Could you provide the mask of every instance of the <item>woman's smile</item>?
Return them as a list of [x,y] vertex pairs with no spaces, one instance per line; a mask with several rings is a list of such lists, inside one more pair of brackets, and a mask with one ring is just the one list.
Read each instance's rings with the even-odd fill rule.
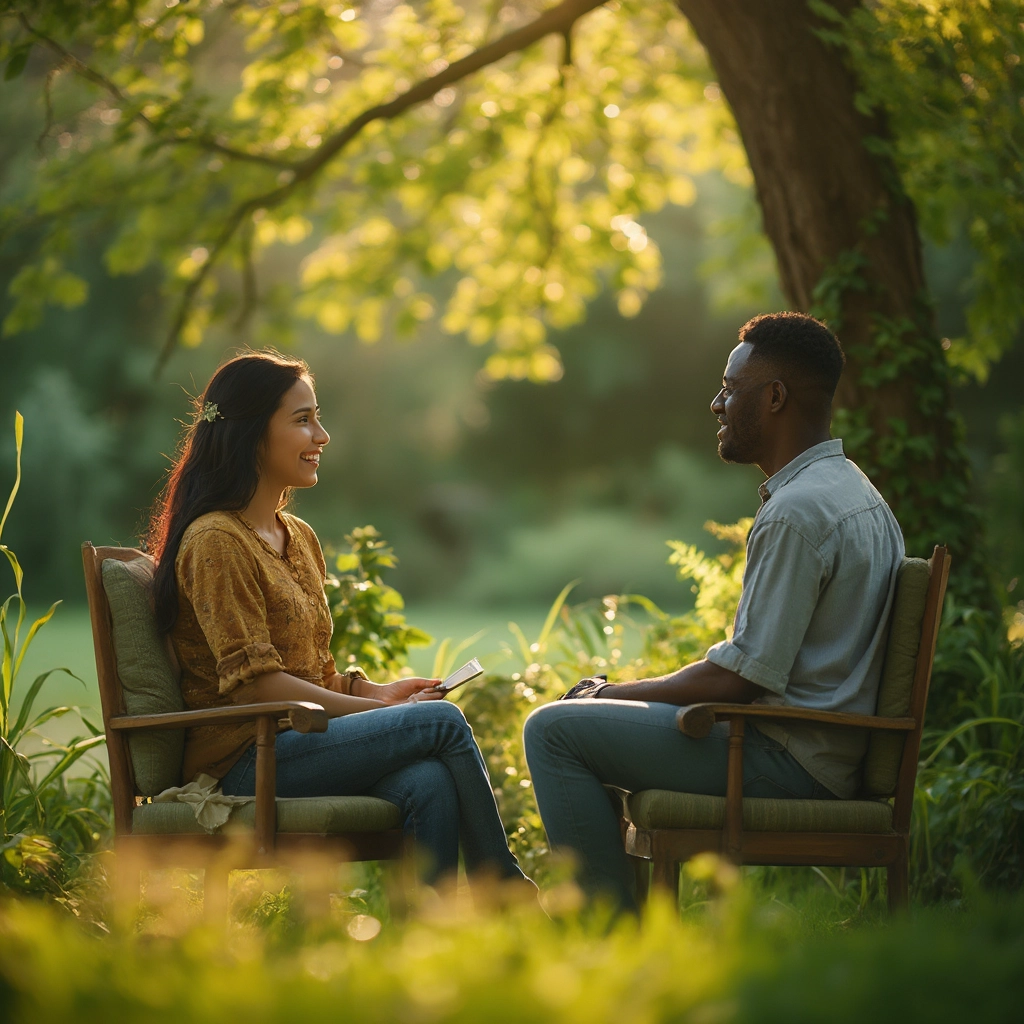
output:
[[[279,407],[269,421],[264,443],[260,470],[261,481],[265,480],[269,490],[280,492],[289,487],[309,487],[316,483],[321,454],[331,438],[320,422],[319,411],[311,381],[305,377],[299,379],[283,397]],[[296,467],[296,461],[303,463],[302,467]]]

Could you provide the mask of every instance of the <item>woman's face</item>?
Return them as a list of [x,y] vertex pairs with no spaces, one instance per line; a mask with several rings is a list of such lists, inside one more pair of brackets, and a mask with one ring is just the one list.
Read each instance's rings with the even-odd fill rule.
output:
[[330,439],[319,420],[319,409],[311,382],[308,378],[300,378],[285,394],[267,426],[260,462],[260,480],[276,489],[311,487],[316,484],[320,453]]

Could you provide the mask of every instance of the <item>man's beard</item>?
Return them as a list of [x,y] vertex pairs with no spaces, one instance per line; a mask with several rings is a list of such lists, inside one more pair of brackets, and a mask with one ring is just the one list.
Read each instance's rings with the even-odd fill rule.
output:
[[736,411],[729,416],[726,435],[719,440],[718,449],[719,456],[723,461],[740,464],[752,464],[757,461],[760,447],[760,437],[756,418],[742,411]]

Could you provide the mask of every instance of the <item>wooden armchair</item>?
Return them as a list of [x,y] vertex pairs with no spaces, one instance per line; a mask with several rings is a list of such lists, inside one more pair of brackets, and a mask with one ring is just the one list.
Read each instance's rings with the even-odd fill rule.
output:
[[[909,899],[909,831],[923,721],[950,562],[946,547],[936,547],[930,561],[905,557],[899,570],[877,711],[874,716],[830,713],[784,706],[703,704],[680,708],[676,719],[682,733],[695,738],[706,737],[715,721],[730,722],[726,797],[649,790],[624,796],[624,839],[627,854],[637,859],[638,896],[645,899],[651,873],[655,883],[678,891],[679,864],[700,852],[718,852],[738,864],[787,865],[886,866],[890,910],[905,906]],[[778,721],[809,721],[839,728],[850,727],[870,730],[861,797],[854,800],[816,800],[743,798],[743,730],[747,720],[770,719]]]
[[[224,871],[223,851],[232,844],[232,867],[267,865],[278,852],[321,853],[347,860],[398,859],[405,851],[398,807],[386,801],[368,796],[275,799],[275,743],[277,722],[284,717],[299,732],[326,732],[329,717],[320,705],[295,701],[229,706],[205,710],[185,710],[179,686],[179,674],[165,640],[157,630],[148,592],[154,563],[139,550],[115,547],[95,547],[88,542],[83,545],[83,560],[109,760],[115,831],[115,851],[138,864],[215,866]],[[149,799],[167,788],[180,785],[185,728],[244,719],[257,723],[256,799],[233,809],[229,823],[231,835],[208,833],[198,823],[191,807],[183,802],[153,802]],[[238,842],[238,832],[251,836],[251,842]],[[243,851],[244,864],[237,861],[239,850]]]

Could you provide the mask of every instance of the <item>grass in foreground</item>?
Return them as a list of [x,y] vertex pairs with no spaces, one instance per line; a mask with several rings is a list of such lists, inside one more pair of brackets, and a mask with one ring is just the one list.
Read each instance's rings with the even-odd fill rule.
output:
[[444,899],[427,892],[405,919],[381,922],[364,889],[352,891],[324,916],[302,918],[289,890],[258,894],[235,875],[235,921],[228,929],[201,924],[187,898],[178,910],[114,924],[104,936],[40,904],[10,902],[0,908],[0,1004],[11,1022],[210,1021],[282,1022],[300,1020],[512,1022],[747,1021],[1007,1021],[1019,1019],[1020,978],[1024,977],[1024,899],[993,900],[976,895],[969,910],[931,909],[892,921],[876,919],[876,909],[842,921],[845,908],[822,886],[807,906],[786,904],[757,884],[710,871],[728,892],[711,896],[693,881],[683,919],[666,899],[655,899],[640,922],[578,912],[572,891],[563,886],[548,896],[549,920],[534,903],[474,908],[464,895]]

